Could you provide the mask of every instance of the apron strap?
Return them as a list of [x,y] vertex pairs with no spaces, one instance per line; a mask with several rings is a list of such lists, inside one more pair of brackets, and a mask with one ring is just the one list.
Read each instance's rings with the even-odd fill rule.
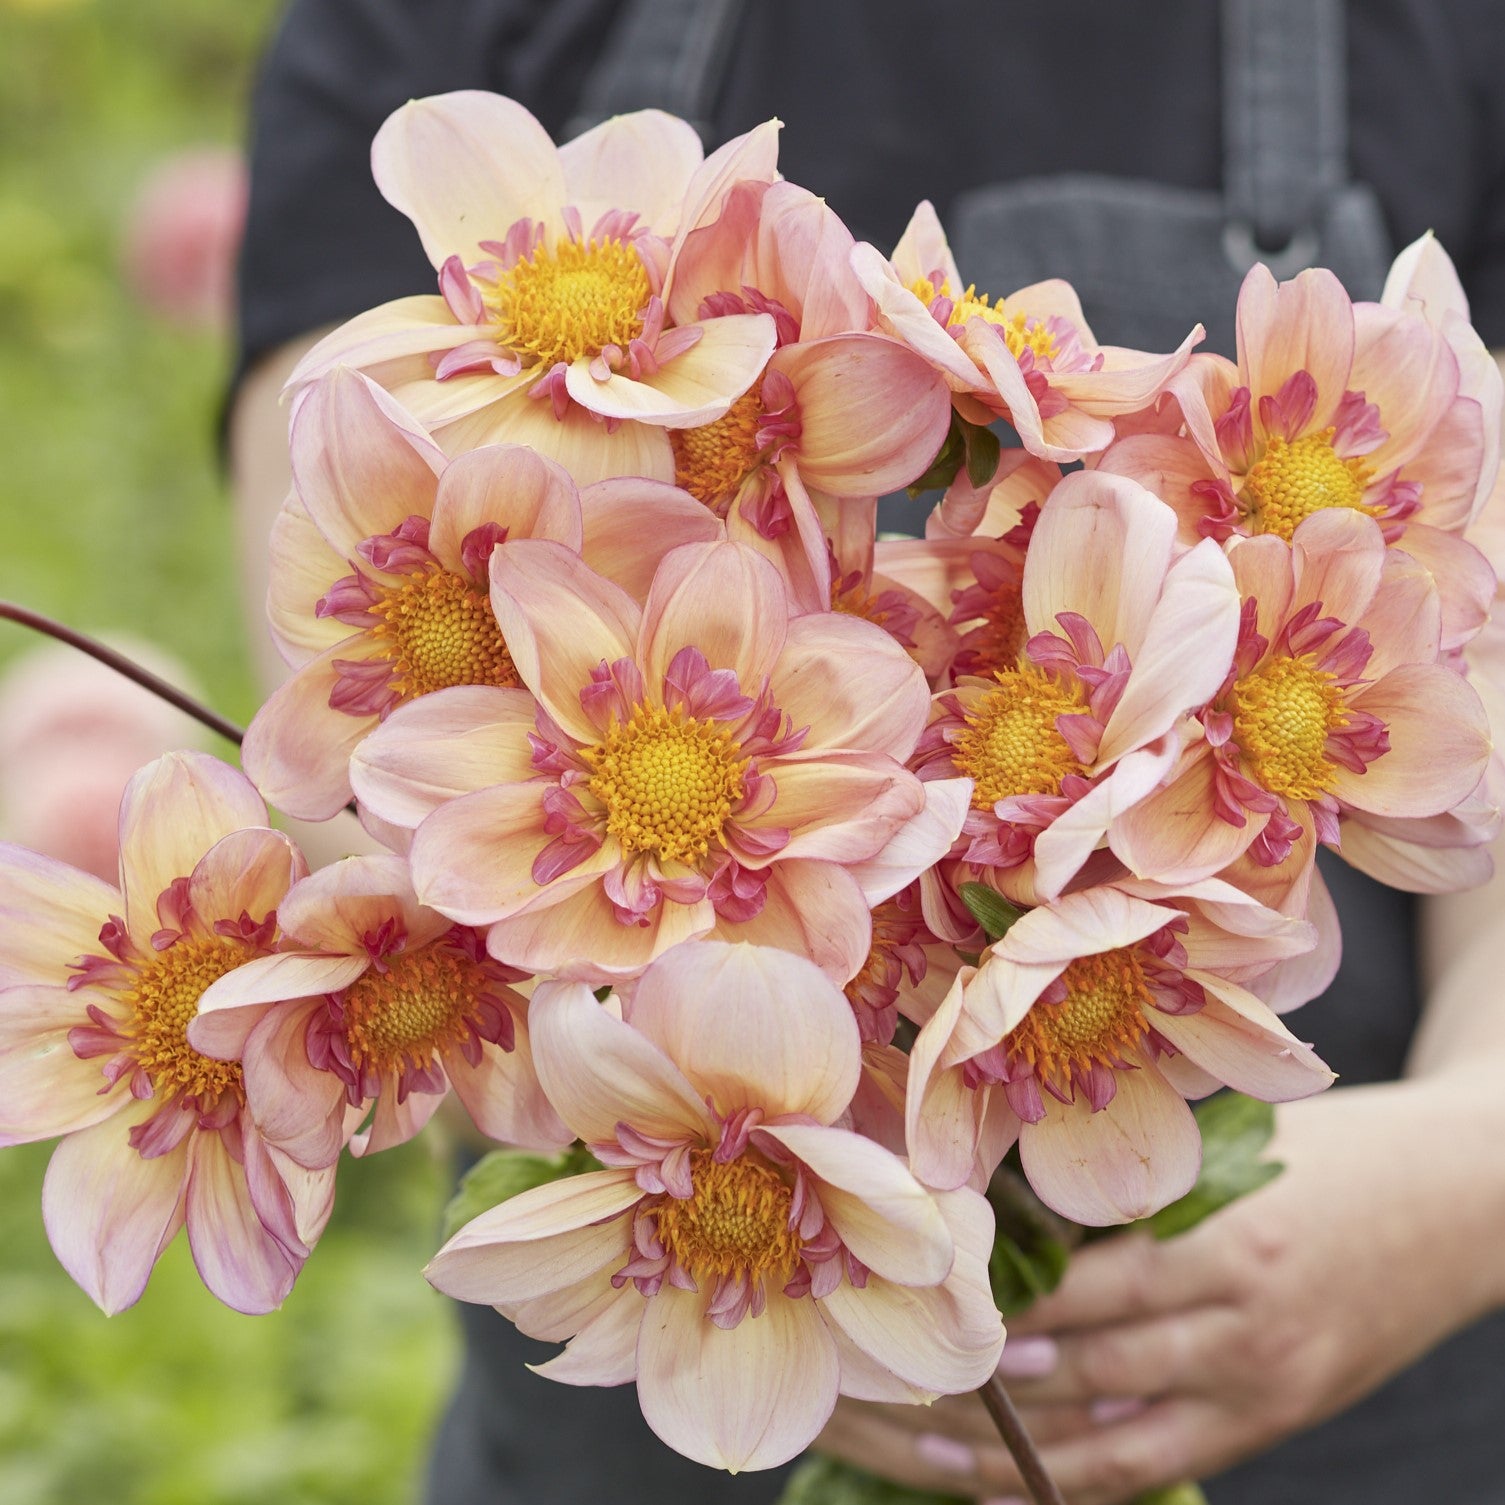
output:
[[663,109],[687,119],[705,141],[712,130],[710,118],[741,12],[741,0],[624,0],[600,56],[585,81],[577,111],[563,133],[570,138],[613,116],[646,107]]
[[1237,268],[1264,260],[1279,278],[1306,266],[1317,249],[1317,224],[1326,201],[1348,181],[1345,25],[1342,0],[1221,0],[1224,157],[1225,251]]

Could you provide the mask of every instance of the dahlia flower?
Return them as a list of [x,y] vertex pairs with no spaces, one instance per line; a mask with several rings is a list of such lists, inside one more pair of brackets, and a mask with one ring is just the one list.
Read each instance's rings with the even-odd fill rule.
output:
[[688,232],[716,217],[730,185],[744,179],[771,181],[776,175],[776,123],[763,125],[703,160],[699,138],[688,123],[651,109],[617,117],[557,149],[535,117],[511,99],[478,91],[461,91],[408,102],[385,121],[372,146],[372,169],[382,195],[413,222],[438,276],[439,294],[404,298],[357,316],[320,342],[291,374],[295,390],[340,364],[363,369],[431,429],[450,454],[495,441],[528,444],[564,465],[581,485],[623,474],[671,480],[674,468],[666,430],[718,419],[755,380],[775,347],[775,321],[768,314],[739,312],[676,324],[668,316],[675,250]]
[[826,535],[858,501],[899,489],[925,471],[945,438],[950,416],[949,396],[940,374],[921,356],[889,337],[869,332],[872,308],[850,267],[851,234],[823,201],[793,184],[749,182],[733,188],[717,221],[687,236],[677,262],[668,312],[678,322],[737,312],[765,312],[775,319],[778,347],[759,378],[720,419],[671,432],[676,481],[727,520],[729,536],[757,548],[781,567],[797,603],[811,610],[829,607],[835,588],[828,565]]
[[664,557],[643,606],[558,545],[524,540],[492,556],[493,605],[525,690],[475,688],[442,692],[399,709],[355,751],[351,776],[358,798],[378,819],[414,831],[410,858],[418,899],[461,923],[489,926],[489,951],[508,964],[603,982],[632,975],[675,942],[709,932],[804,950],[845,981],[869,950],[869,907],[902,888],[948,848],[962,819],[957,781],[930,793],[903,766],[923,725],[929,695],[922,674],[901,647],[873,625],[831,612],[792,617],[784,580],[763,556],[735,542],[683,546]]
[[542,1095],[527,1046],[526,999],[509,985],[523,976],[486,956],[483,936],[416,903],[403,859],[365,855],[325,867],[292,887],[279,909],[284,950],[248,963],[210,985],[188,1030],[191,1043],[204,1054],[241,1062],[251,1111],[264,1138],[300,1163],[315,1169],[331,1165],[374,1107],[369,1127],[354,1135],[353,1153],[378,1152],[416,1135],[453,1087],[480,1133],[509,1144],[558,1149],[572,1139]]
[[1403,871],[1385,862],[1383,833],[1404,834],[1408,823],[1448,814],[1474,793],[1490,756],[1489,727],[1477,694],[1461,675],[1438,660],[1441,610],[1431,572],[1405,551],[1388,549],[1377,522],[1350,509],[1323,509],[1297,526],[1290,545],[1272,536],[1239,541],[1229,553],[1243,607],[1237,649],[1226,681],[1198,714],[1205,735],[1189,747],[1168,784],[1116,820],[1109,844],[1134,871],[1177,883],[1218,872],[1245,852],[1259,865],[1293,871],[1310,863],[1317,841],[1339,848],[1348,822],[1381,822],[1368,842],[1346,855],[1382,881],[1403,882]]
[[975,968],[963,967],[944,1003],[922,1030],[911,1055],[907,1127],[914,1171],[930,1186],[983,1182],[1017,1139],[1024,1172],[1042,1201],[1067,1218],[1092,1226],[1135,1220],[1187,1193],[1201,1162],[1199,1133],[1186,1102],[1225,1084],[1261,1099],[1283,1101],[1317,1092],[1333,1075],[1250,989],[1280,960],[1311,951],[1317,937],[1311,925],[1268,909],[1226,883],[1213,879],[1175,894],[1161,885],[1128,881],[1079,891],[1023,915]]
[[670,546],[720,536],[720,525],[686,495],[658,481],[616,480],[587,488],[583,496],[561,467],[526,447],[493,444],[447,459],[412,416],[360,373],[338,367],[299,399],[291,429],[292,491],[274,527],[268,609],[275,642],[296,671],[254,717],[243,750],[245,766],[267,799],[290,815],[315,820],[330,818],[350,799],[349,752],[396,706],[441,688],[473,684],[516,686],[519,681],[489,601],[488,561],[494,548],[520,538],[545,538],[579,551],[627,587],[644,589],[655,561]]
[[20,848],[0,845],[0,911],[5,919],[0,975],[0,1145],[65,1136],[51,1158],[43,1188],[43,1214],[50,1242],[64,1268],[108,1314],[136,1302],[160,1253],[185,1224],[198,1272],[215,1296],[243,1312],[267,1312],[283,1300],[329,1213],[333,1177],[307,1173],[266,1145],[248,1115],[242,1069],[194,1050],[186,1034],[206,988],[277,944],[276,910],[291,884],[307,871],[301,856],[284,835],[266,828],[266,809],[244,776],[206,755],[176,752],[151,763],[131,780],[121,806],[120,888]]
[[1124,439],[1102,456],[1102,466],[1147,483],[1179,511],[1185,540],[1271,534],[1289,543],[1303,520],[1324,509],[1354,510],[1379,522],[1387,542],[1404,549],[1432,570],[1442,594],[1444,647],[1457,647],[1483,625],[1494,588],[1488,563],[1461,535],[1488,495],[1498,466],[1502,395],[1499,371],[1466,321],[1466,303],[1441,250],[1431,241],[1402,253],[1382,304],[1352,303],[1332,272],[1313,268],[1280,285],[1263,265],[1249,271],[1238,299],[1238,363],[1214,356],[1199,357],[1176,384],[1187,435],[1139,434]]
[[960,276],[933,206],[920,203],[889,261],[866,242],[855,247],[851,265],[875,304],[879,325],[920,353],[942,373],[963,417],[983,424],[1003,415],[1012,423],[1027,451],[1048,460],[1069,461],[1103,450],[1114,438],[1113,416],[1147,408],[1185,364],[1203,329],[1197,325],[1173,354],[1157,355],[1096,344],[1072,287],[1058,279],[1038,283],[1001,298],[979,293]]
[[1023,568],[1029,541],[1043,504],[1063,477],[1059,467],[1020,450],[1005,451],[993,480],[984,488],[975,488],[961,475],[929,516],[924,539],[879,541],[874,551],[875,577],[919,604],[911,614],[923,623],[925,606],[943,615],[947,632],[939,642],[950,650],[942,660],[937,654],[920,659],[935,685],[949,685],[956,676],[985,676],[1015,666],[1030,635],[1023,613]]
[[1062,480],[1042,507],[1029,544],[1022,579],[1023,646],[1015,659],[986,678],[964,676],[936,699],[930,724],[910,763],[923,777],[966,776],[973,781],[972,806],[957,855],[1021,903],[1061,892],[1122,812],[1150,793],[1173,767],[1180,749],[1178,723],[1187,712],[1200,707],[1226,678],[1238,625],[1238,600],[1227,559],[1211,541],[1177,558],[1174,513],[1138,485],[1087,471]]
[[920,1185],[895,1155],[837,1124],[858,1085],[860,1047],[852,1013],[837,987],[802,957],[750,946],[695,941],[665,954],[632,987],[629,1025],[581,984],[546,982],[533,995],[531,1018],[538,1073],[562,1117],[607,1168],[523,1193],[475,1219],[440,1251],[426,1273],[439,1289],[456,1298],[495,1305],[528,1335],[569,1345],[537,1372],[572,1385],[636,1383],[644,1417],[664,1442],[700,1462],[733,1470],[776,1466],[813,1441],[841,1393],[886,1401],[924,1401],[977,1387],[993,1370],[1004,1335],[986,1283],[993,1217],[980,1195],[964,1190],[936,1196]]

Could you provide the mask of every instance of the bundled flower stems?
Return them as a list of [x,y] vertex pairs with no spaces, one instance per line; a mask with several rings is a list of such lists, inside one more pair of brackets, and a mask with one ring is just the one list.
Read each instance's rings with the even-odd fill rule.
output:
[[[1285,1021],[1331,979],[1340,947],[1317,847],[1396,887],[1442,893],[1487,877],[1501,787],[1485,703],[1500,704],[1482,638],[1497,572],[1470,537],[1497,479],[1502,387],[1444,251],[1428,237],[1401,253],[1379,304],[1352,303],[1331,273],[1250,271],[1239,299],[1237,360],[1197,353],[1198,327],[1170,354],[1099,346],[1064,281],[988,296],[966,282],[927,203],[889,257],[853,238],[820,197],[779,177],[773,123],[704,156],[690,125],[655,111],[615,118],[561,148],[512,100],[462,92],[404,105],[374,140],[376,183],[419,233],[438,287],[360,314],[310,351],[288,383],[293,486],[273,532],[269,624],[291,672],[248,729],[242,773],[201,753],[169,754],[134,777],[122,807],[119,887],[14,846],[0,849],[0,1144],[55,1138],[42,1212],[60,1262],[106,1313],[130,1306],[181,1226],[206,1286],[242,1312],[277,1308],[320,1239],[341,1161],[411,1139],[451,1093],[489,1140],[557,1156],[557,1176],[479,1212],[434,1255],[427,1279],[563,1347],[539,1372],[568,1384],[635,1384],[649,1426],[688,1457],[732,1471],[779,1465],[815,1440],[840,1395],[915,1404],[990,1385],[1005,1336],[988,1272],[996,1234],[989,1182],[1006,1156],[1055,1215],[1092,1229],[1143,1218],[1189,1192],[1202,1150],[1190,1101],[1225,1087],[1274,1103],[1321,1091],[1333,1075]],[[313,871],[267,813],[327,819],[351,801],[387,851]],[[944,489],[920,540],[875,540],[876,498],[915,483]],[[1002,418],[1024,446],[1000,452],[987,426]]]

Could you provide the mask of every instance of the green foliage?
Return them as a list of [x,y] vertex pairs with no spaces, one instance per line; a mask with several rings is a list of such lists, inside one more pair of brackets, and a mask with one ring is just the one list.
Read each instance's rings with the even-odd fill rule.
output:
[[38,1199],[48,1145],[9,1149],[0,1155],[0,1196],[11,1211],[0,1227],[0,1499],[18,1505],[284,1505],[405,1505],[415,1497],[419,1464],[454,1353],[445,1302],[421,1278],[441,1195],[439,1172],[423,1149],[414,1145],[342,1167],[337,1216],[280,1313],[246,1318],[219,1305],[200,1285],[182,1235],[162,1259],[140,1304],[107,1320],[57,1267],[42,1233]]
[[1043,1206],[1011,1161],[998,1168],[986,1192],[995,1217],[995,1243],[989,1262],[989,1280],[994,1301],[1005,1318],[1016,1316],[1059,1285],[1069,1262],[1071,1227]]
[[837,1459],[813,1455],[797,1467],[776,1505],[968,1505],[962,1498],[919,1491],[875,1477]]
[[1187,1231],[1214,1212],[1268,1183],[1284,1169],[1280,1162],[1260,1159],[1275,1130],[1274,1108],[1269,1104],[1234,1092],[1222,1092],[1195,1105],[1194,1111],[1202,1136],[1202,1166],[1196,1183],[1189,1193],[1141,1222],[1158,1238],[1167,1238]]
[[[0,0],[0,438],[5,458],[0,487],[7,546],[0,554],[0,592],[89,631],[120,630],[150,637],[183,658],[220,709],[243,719],[254,707],[233,563],[230,519],[218,470],[215,431],[229,358],[225,340],[173,328],[136,303],[119,275],[122,229],[129,204],[152,166],[175,149],[235,143],[240,137],[253,50],[279,6],[272,0],[227,6],[215,0],[134,0],[130,6],[73,0]],[[0,657],[15,653],[35,640],[11,628],[0,633]]]
[[601,1169],[601,1165],[582,1145],[576,1144],[565,1151],[549,1156],[513,1149],[501,1149],[488,1153],[465,1174],[444,1212],[442,1237],[446,1241],[477,1216],[523,1192],[567,1177]]
[[1144,1492],[1134,1498],[1133,1505],[1207,1505],[1207,1498],[1201,1487],[1195,1483],[1182,1483]]
[[1065,1245],[1047,1236],[1023,1245],[1007,1234],[997,1233],[988,1266],[989,1282],[994,1301],[1003,1316],[1008,1319],[1027,1309],[1037,1299],[1054,1291],[1064,1275],[1069,1259],[1069,1251]]
[[964,469],[971,486],[981,489],[996,472],[1001,453],[1000,442],[990,429],[972,424],[953,412],[946,438],[926,472],[907,488],[910,497],[918,497],[928,491],[947,489]]
[[974,489],[981,489],[990,481],[997,469],[1001,452],[1000,443],[996,435],[989,429],[962,422],[964,441],[966,470],[969,482]]
[[960,427],[962,420],[953,412],[949,430],[941,447],[928,469],[907,488],[910,497],[916,498],[928,491],[943,489],[949,486],[965,462],[966,444]]
[[959,894],[972,916],[984,930],[990,941],[998,941],[1024,913],[989,886],[974,882],[964,882],[959,887]]

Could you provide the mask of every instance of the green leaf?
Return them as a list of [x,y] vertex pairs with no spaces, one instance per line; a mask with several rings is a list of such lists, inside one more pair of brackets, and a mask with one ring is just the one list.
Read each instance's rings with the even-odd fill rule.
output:
[[988,1268],[990,1287],[996,1305],[1005,1318],[1013,1317],[1027,1309],[1037,1299],[1052,1292],[1059,1284],[1069,1261],[1069,1250],[1057,1240],[1044,1236],[1021,1243],[1004,1233],[997,1233]]
[[1023,912],[1011,904],[992,888],[980,883],[968,882],[960,885],[959,893],[967,908],[992,941],[1000,939],[1021,916]]
[[924,1492],[877,1478],[835,1458],[814,1455],[799,1465],[791,1476],[776,1505],[968,1505],[961,1497]]
[[1142,1221],[1157,1238],[1166,1238],[1188,1231],[1212,1213],[1267,1184],[1284,1169],[1280,1162],[1260,1159],[1275,1130],[1274,1110],[1271,1105],[1235,1092],[1224,1092],[1196,1104],[1194,1110],[1202,1138],[1202,1166],[1196,1183],[1189,1193]]
[[446,1242],[466,1224],[481,1214],[523,1192],[574,1175],[600,1169],[600,1164],[583,1146],[577,1145],[551,1156],[511,1149],[500,1149],[487,1154],[466,1173],[445,1209],[442,1222],[442,1236]]
[[965,461],[967,450],[966,441],[960,428],[961,420],[953,413],[950,429],[938,453],[925,472],[906,489],[912,499],[926,492],[949,487]]
[[989,482],[997,471],[1001,449],[998,437],[989,429],[962,421],[962,429],[965,446],[966,468],[969,481],[974,489],[980,489]]
[[1132,1505],[1208,1505],[1206,1494],[1197,1483],[1186,1482],[1143,1492],[1134,1498]]
[[994,1174],[985,1193],[995,1215],[994,1243],[989,1262],[989,1282],[995,1303],[1006,1318],[1016,1316],[1059,1285],[1068,1264],[1074,1226],[1065,1222],[1043,1205],[1020,1173],[1006,1162]]

